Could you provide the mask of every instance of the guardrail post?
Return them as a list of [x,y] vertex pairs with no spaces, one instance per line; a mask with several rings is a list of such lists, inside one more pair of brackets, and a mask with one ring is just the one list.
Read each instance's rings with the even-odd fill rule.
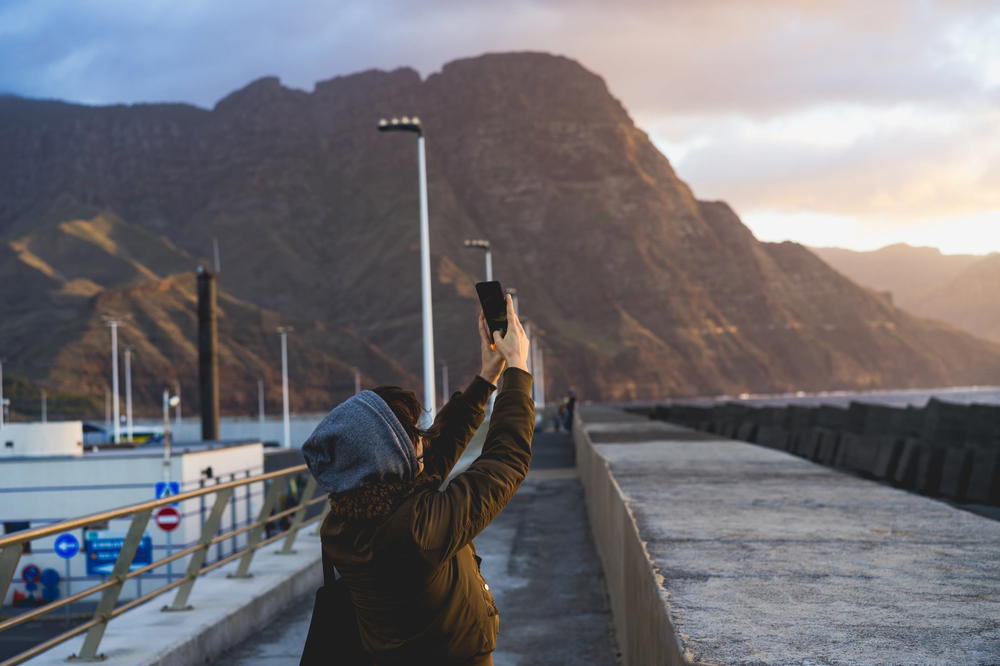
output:
[[165,606],[160,610],[167,611],[174,611],[189,610],[193,607],[186,603],[206,558],[211,540],[216,536],[222,516],[233,492],[233,488],[226,488],[217,492],[215,502],[208,517],[202,526],[200,542],[201,547],[192,553],[185,578],[185,582],[180,586],[173,602],[170,606]]
[[277,551],[277,554],[294,554],[293,545],[308,507],[307,504],[312,497],[316,489],[317,485],[314,477],[310,474],[305,489],[304,489],[298,510],[295,512],[292,523],[289,529],[289,533],[285,541],[281,550]]
[[110,578],[116,582],[104,591],[93,618],[101,621],[88,631],[79,654],[70,656],[71,661],[104,661],[104,655],[97,655],[97,650],[102,639],[121,591],[135,554],[143,536],[151,514],[151,508],[135,513],[113,569]]
[[245,553],[241,560],[236,572],[226,575],[232,578],[247,578],[253,575],[247,572],[260,540],[261,534],[264,530],[264,522],[270,515],[275,503],[286,483],[286,477],[280,477],[274,479],[266,494],[255,526],[251,531],[249,535]]
[[18,543],[5,547],[0,555],[0,604],[5,598],[10,584],[16,572],[18,563],[24,548],[24,543]]

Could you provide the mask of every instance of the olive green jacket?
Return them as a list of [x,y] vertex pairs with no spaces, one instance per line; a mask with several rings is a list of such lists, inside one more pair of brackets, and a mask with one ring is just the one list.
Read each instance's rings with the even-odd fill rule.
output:
[[442,490],[441,486],[483,420],[485,403],[494,386],[477,376],[463,392],[456,392],[436,417],[443,427],[424,454],[425,471],[415,480],[381,482],[330,495],[331,510],[321,528],[324,564],[335,566],[345,580],[356,614],[362,644],[378,664],[451,664],[490,663],[489,654],[495,649],[498,630],[498,609],[482,575],[472,541],[503,509],[529,471],[535,411],[531,396],[532,375],[510,367],[504,372],[481,455],[463,472],[455,476]]

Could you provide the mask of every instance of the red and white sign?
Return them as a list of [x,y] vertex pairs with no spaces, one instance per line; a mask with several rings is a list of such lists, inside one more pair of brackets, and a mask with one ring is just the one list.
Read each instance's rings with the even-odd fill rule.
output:
[[171,506],[164,506],[158,510],[155,516],[155,521],[158,527],[163,530],[168,532],[175,529],[180,525],[181,517],[177,509]]

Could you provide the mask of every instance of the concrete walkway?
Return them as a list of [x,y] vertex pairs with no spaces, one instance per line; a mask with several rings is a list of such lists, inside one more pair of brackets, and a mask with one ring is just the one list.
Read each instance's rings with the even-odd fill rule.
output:
[[[494,661],[499,666],[525,666],[563,664],[616,665],[616,650],[601,568],[590,535],[580,484],[576,477],[572,445],[568,434],[536,432],[532,471],[504,512],[476,540],[476,547],[483,560],[483,573],[489,582],[501,612],[500,635]],[[244,643],[218,659],[215,663],[239,666],[281,666],[298,663],[311,615],[312,597],[295,602],[278,622],[272,623],[252,641]],[[462,469],[478,455],[485,427],[472,442],[460,465]]]
[[[653,596],[665,609],[682,664],[1000,664],[1000,524],[943,503],[818,465],[789,454],[596,407],[583,408],[583,430],[600,460],[593,473],[609,473],[624,502],[645,557],[625,560],[623,566],[649,566],[659,588]],[[632,589],[620,607],[635,608],[636,592]],[[623,650],[638,652],[642,645],[626,639]],[[614,543],[602,543],[602,552],[615,553]],[[612,580],[613,595],[618,599],[617,582]]]

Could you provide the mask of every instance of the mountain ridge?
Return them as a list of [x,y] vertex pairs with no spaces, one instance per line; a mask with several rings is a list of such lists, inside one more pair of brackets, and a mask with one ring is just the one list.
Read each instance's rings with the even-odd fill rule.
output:
[[[421,117],[426,130],[436,351],[458,387],[478,369],[473,285],[482,276],[482,254],[462,247],[465,238],[489,238],[494,248],[494,276],[518,290],[521,307],[543,342],[548,395],[573,387],[587,398],[616,400],[794,390],[896,388],[978,383],[1000,372],[1000,347],[907,314],[843,277],[800,245],[759,243],[726,202],[699,201],[597,75],[566,58],[517,52],[451,62],[423,80],[414,69],[373,70],[318,82],[311,93],[288,88],[267,76],[221,98],[213,109],[92,107],[84,112],[68,106],[0,131],[0,237],[73,218],[72,211],[110,212],[204,263],[214,237],[223,248],[220,287],[238,301],[280,317],[346,331],[363,338],[403,370],[385,374],[418,389],[421,364],[416,152],[412,136],[378,133],[377,119],[407,114]],[[23,374],[44,383],[54,371],[39,366]],[[0,326],[0,344],[4,344],[14,323]],[[168,307],[160,315],[184,318]]]

